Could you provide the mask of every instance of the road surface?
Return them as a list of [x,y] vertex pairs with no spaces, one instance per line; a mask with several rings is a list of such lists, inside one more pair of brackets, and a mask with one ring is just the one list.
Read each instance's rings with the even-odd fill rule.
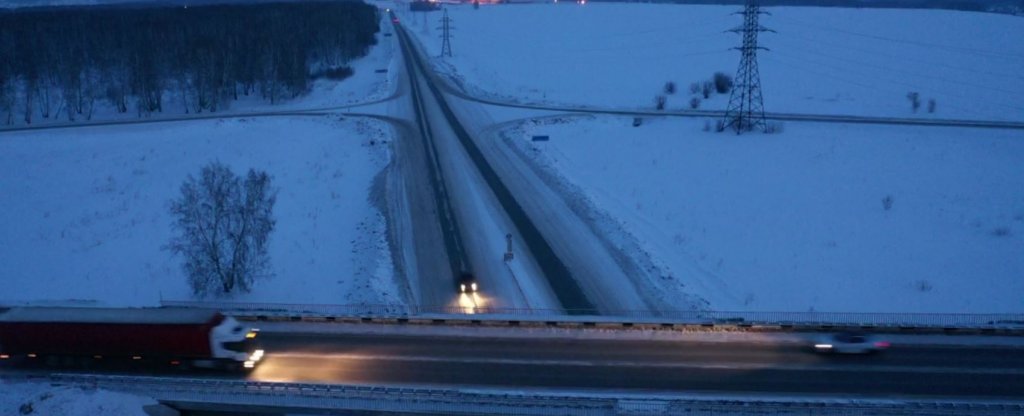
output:
[[805,345],[733,342],[721,343],[662,341],[631,341],[548,339],[503,339],[378,335],[268,335],[262,339],[269,352],[265,362],[251,375],[250,379],[273,381],[387,384],[416,384],[522,388],[607,389],[626,391],[812,394],[867,396],[928,396],[1024,399],[1024,350],[1011,348],[898,346],[875,356],[822,356],[807,351]]

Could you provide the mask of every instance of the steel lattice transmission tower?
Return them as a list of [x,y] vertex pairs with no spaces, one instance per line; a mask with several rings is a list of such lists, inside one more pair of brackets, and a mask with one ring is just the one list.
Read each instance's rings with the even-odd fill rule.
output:
[[442,28],[442,40],[443,38],[442,48],[440,56],[443,57],[451,57],[452,55],[451,47],[450,42],[451,35],[450,31],[455,28],[451,26],[452,19],[448,15],[446,7],[443,11],[443,17],[441,18]]
[[765,120],[762,93],[757,58],[757,50],[769,50],[758,45],[758,34],[762,32],[775,32],[764,27],[759,24],[759,15],[768,13],[760,10],[758,0],[747,0],[742,14],[744,21],[743,26],[730,30],[730,32],[741,33],[743,37],[742,47],[734,48],[741,51],[741,60],[735,79],[728,106],[725,114],[723,130],[733,128],[737,134],[759,128],[763,131],[767,131],[767,124]]

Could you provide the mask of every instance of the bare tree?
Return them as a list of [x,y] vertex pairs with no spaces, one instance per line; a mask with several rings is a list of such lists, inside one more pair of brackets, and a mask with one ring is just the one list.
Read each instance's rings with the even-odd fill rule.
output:
[[667,98],[663,95],[657,95],[655,98],[655,106],[656,110],[664,110],[665,108]]
[[910,100],[913,112],[916,113],[920,106],[921,105],[920,100],[919,93],[915,92],[909,92],[906,97]]
[[264,172],[249,171],[244,180],[233,173],[226,165],[216,162],[203,167],[199,179],[190,175],[182,185],[180,198],[172,201],[170,209],[175,220],[174,227],[178,232],[167,248],[185,257],[184,269],[193,292],[197,295],[227,296],[237,291],[248,292],[257,278],[269,276],[269,255],[267,249],[270,234],[276,223],[272,216],[273,205],[276,201],[276,191],[271,188],[269,176]]
[[671,81],[670,81],[665,84],[664,89],[665,94],[670,95],[674,94],[676,91],[676,86],[675,82]]
[[705,81],[701,83],[701,93],[704,99],[708,99],[710,96],[712,91],[714,91],[714,85],[712,81]]

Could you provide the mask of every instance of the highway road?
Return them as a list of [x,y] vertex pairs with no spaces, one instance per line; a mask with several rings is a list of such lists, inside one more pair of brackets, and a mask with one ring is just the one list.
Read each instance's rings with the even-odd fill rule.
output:
[[[553,254],[531,220],[522,213],[515,199],[479,153],[470,137],[412,48],[408,47],[409,37],[397,23],[395,28],[402,45],[402,55],[405,71],[402,81],[410,84],[409,106],[413,111],[394,108],[395,114],[416,120],[419,134],[416,140],[424,147],[419,151],[426,162],[426,176],[437,201],[435,209],[443,234],[445,251],[449,259],[450,269],[455,273],[472,273],[479,280],[482,294],[468,299],[459,295],[458,305],[466,307],[512,307],[593,309],[579,292],[559,258]],[[505,234],[514,234],[528,250],[520,254],[518,260],[555,278],[557,286],[549,287],[546,283],[532,284],[529,296],[522,289],[521,280],[530,276],[514,276],[501,258],[505,247]],[[445,282],[434,276],[419,283],[422,293],[421,304],[452,304],[442,298],[455,296],[455,281]],[[409,174],[423,176],[424,171]]]
[[377,335],[267,335],[262,341],[270,352],[263,364],[249,378],[269,381],[507,387],[514,388],[607,389],[625,391],[811,394],[862,396],[928,396],[1024,399],[1024,351],[1017,349],[896,346],[889,351],[873,356],[825,356],[812,353],[802,346],[793,344],[545,339],[504,339]]
[[767,395],[862,398],[968,399],[1021,401],[1024,397],[1024,348],[1018,346],[933,346],[896,343],[890,350],[874,355],[821,355],[809,351],[807,345],[793,342],[731,341],[573,339],[554,337],[462,337],[454,335],[332,334],[263,333],[260,342],[268,352],[260,366],[248,375],[209,371],[185,372],[171,368],[136,368],[93,366],[86,369],[41,367],[20,361],[0,360],[0,372],[11,376],[56,373],[146,374],[166,377],[238,379],[271,382],[350,384],[453,388],[492,388],[525,391],[534,389],[645,394],[709,394],[733,396]]
[[[629,271],[641,268],[621,265],[626,255],[614,252],[615,246],[602,239],[586,220],[572,210],[572,202],[555,190],[505,146],[482,133],[493,127],[493,117],[478,103],[464,100],[445,92],[415,45],[415,41],[397,21],[394,26],[400,42],[406,69],[418,93],[413,94],[422,111],[417,116],[427,118],[432,132],[431,137],[451,200],[451,206],[459,223],[468,256],[478,278],[483,279],[482,290],[491,297],[485,306],[507,306],[578,311],[589,314],[623,310],[658,310],[642,296],[645,279],[637,279]],[[518,250],[515,261],[521,268],[518,273],[511,273],[501,261],[506,233],[510,234]]]

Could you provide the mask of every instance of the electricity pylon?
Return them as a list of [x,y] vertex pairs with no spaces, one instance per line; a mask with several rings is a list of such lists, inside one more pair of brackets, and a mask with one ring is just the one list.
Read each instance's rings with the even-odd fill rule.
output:
[[759,128],[763,131],[767,131],[767,125],[764,114],[763,100],[757,58],[757,50],[769,50],[758,45],[758,33],[763,32],[775,32],[764,27],[759,24],[759,14],[769,14],[760,10],[758,0],[747,0],[742,14],[744,19],[743,25],[730,31],[736,33],[742,33],[743,42],[741,47],[733,48],[741,51],[741,59],[724,119],[724,129],[734,128],[737,134]]

